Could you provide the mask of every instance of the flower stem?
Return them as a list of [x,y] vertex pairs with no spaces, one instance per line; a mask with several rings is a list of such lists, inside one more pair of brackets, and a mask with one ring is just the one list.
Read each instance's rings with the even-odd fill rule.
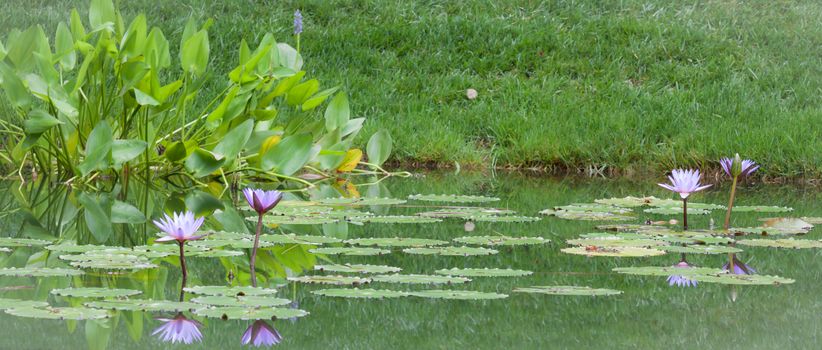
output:
[[734,177],[733,180],[732,185],[729,202],[726,213],[726,215],[723,228],[725,229],[723,230],[728,230],[729,228],[732,209],[734,203],[736,186],[738,177]]
[[187,270],[184,253],[184,242],[182,241],[178,241],[180,252],[179,257],[180,255],[180,261],[182,273],[182,288],[184,288],[186,284],[187,278]]
[[263,214],[259,214],[258,219],[256,230],[255,238],[250,259],[250,268],[251,282],[253,287],[257,287],[256,272],[255,267],[257,251],[258,250],[259,238],[261,234],[262,228],[263,218]]
[[688,230],[687,215],[687,198],[683,198],[683,230],[686,231]]

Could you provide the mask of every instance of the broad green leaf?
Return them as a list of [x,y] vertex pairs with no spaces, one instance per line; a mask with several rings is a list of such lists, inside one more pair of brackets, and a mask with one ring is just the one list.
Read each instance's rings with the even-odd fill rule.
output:
[[287,44],[283,43],[277,44],[277,48],[279,52],[280,64],[281,66],[289,68],[295,71],[300,71],[303,65],[303,60],[300,54],[294,48]]
[[153,69],[157,70],[168,67],[171,63],[171,59],[169,51],[169,44],[162,31],[158,28],[153,28],[146,39],[145,53],[146,61]]
[[122,223],[137,224],[144,223],[146,219],[145,215],[138,209],[132,205],[121,201],[115,200],[112,206],[111,211],[111,221],[114,223]]
[[208,35],[207,31],[201,30],[196,33],[186,40],[181,51],[181,64],[183,69],[188,72],[199,76],[200,75],[204,74],[208,63],[210,49]]
[[302,103],[301,108],[304,111],[312,110],[321,104],[330,96],[338,90],[339,90],[339,87],[334,87],[319,92],[309,97],[306,101]]
[[147,147],[147,143],[145,141],[133,139],[128,139],[126,140],[114,140],[112,147],[112,159],[114,168],[120,169],[123,164],[137,157],[145,151]]
[[98,195],[92,196],[85,193],[80,193],[77,198],[84,209],[84,218],[87,226],[90,232],[97,242],[103,243],[107,241],[113,231],[112,226],[112,221],[110,217],[111,205],[107,198]]
[[134,18],[128,28],[125,32],[120,45],[120,53],[123,58],[127,59],[141,55],[144,53],[146,44],[147,29],[146,18],[144,14],[140,14]]
[[42,52],[43,45],[48,48],[47,38],[42,28],[38,25],[30,27],[25,31],[21,33],[12,40],[10,37],[7,43],[7,57],[13,64],[17,72],[31,72],[34,68],[36,63],[32,56],[36,52]]
[[344,161],[348,147],[348,143],[342,142],[333,146],[328,149],[321,151],[317,158],[320,164],[321,169],[325,170],[329,170],[336,169]]
[[218,159],[210,152],[201,148],[197,148],[186,160],[185,164],[187,169],[192,172],[195,177],[202,177],[210,174],[220,168],[224,163],[225,159]]
[[324,115],[326,128],[329,132],[346,125],[350,118],[350,108],[346,92],[339,92],[332,100],[327,107]]
[[262,155],[261,162],[261,166],[263,170],[268,171],[273,169],[277,173],[289,176],[293,174],[299,170],[313,158],[319,151],[312,143],[312,138],[310,134],[300,134],[286,137],[266,153]]
[[363,153],[360,149],[351,149],[347,151],[345,156],[343,160],[336,170],[341,173],[353,171],[359,163],[362,158]]
[[40,109],[35,109],[30,112],[27,118],[24,122],[24,127],[27,134],[40,134],[58,125],[62,124],[64,123],[52,116],[45,111]]
[[272,102],[274,98],[285,94],[295,85],[299,82],[306,73],[304,71],[300,71],[294,75],[284,79],[278,83],[276,87],[267,95],[260,100],[258,106],[268,106]]
[[366,149],[369,163],[379,166],[383,164],[388,158],[392,150],[393,144],[392,146],[393,141],[387,130],[380,130],[371,136],[367,144]]
[[136,88],[133,89],[137,103],[142,106],[156,106],[160,105],[160,102],[150,95]]
[[220,104],[216,107],[214,111],[209,114],[206,120],[206,124],[208,128],[213,130],[219,126],[223,122],[223,117],[226,113],[227,109],[238,93],[240,89],[240,86],[235,86],[226,96]]
[[291,88],[288,93],[286,97],[286,103],[290,106],[296,106],[301,104],[307,100],[311,96],[319,90],[319,81],[315,79],[312,79],[305,82],[299,84]]
[[11,102],[12,106],[20,108],[27,106],[31,103],[31,98],[28,90],[25,86],[20,78],[16,74],[13,69],[0,60],[0,81],[2,81],[2,87],[5,94],[9,101]]
[[70,17],[70,25],[71,33],[74,39],[80,41],[85,40],[86,32],[79,13],[76,9],[72,9]]
[[267,57],[271,47],[267,46],[258,51],[254,56],[249,58],[247,61],[243,62],[229,73],[229,78],[236,83],[243,83],[254,80],[257,78],[251,74],[255,72],[257,65],[263,57]]
[[55,37],[55,53],[59,61],[60,66],[65,70],[72,70],[76,64],[76,54],[74,48],[74,39],[72,36],[71,32],[64,22],[60,22],[58,25]]
[[108,168],[111,157],[113,141],[113,134],[108,122],[103,120],[98,123],[89,135],[86,143],[85,158],[78,167],[84,176],[95,170],[100,170]]
[[240,153],[250,137],[254,126],[254,121],[250,119],[236,126],[223,137],[221,142],[211,151],[219,160],[225,158],[225,162],[228,163],[236,157]]
[[348,121],[344,126],[341,133],[341,137],[345,137],[349,135],[355,136],[361,129],[366,118],[356,118]]
[[201,191],[193,191],[187,195],[185,199],[186,207],[197,215],[200,216],[209,215],[216,210],[224,210],[224,205],[220,200],[211,194]]
[[112,0],[91,0],[89,11],[89,20],[92,30],[95,30],[109,23],[111,25],[117,22],[117,17],[115,8]]
[[163,155],[171,162],[176,162],[184,159],[188,156],[188,152],[187,152],[185,143],[181,141],[177,141],[168,145]]

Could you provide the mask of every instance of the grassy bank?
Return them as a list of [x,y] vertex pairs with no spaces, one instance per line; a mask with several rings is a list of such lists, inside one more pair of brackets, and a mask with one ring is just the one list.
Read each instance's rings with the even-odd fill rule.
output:
[[[264,31],[274,32],[279,40],[291,42],[292,11],[303,10],[305,26],[301,44],[309,73],[327,84],[341,84],[350,94],[354,115],[369,117],[364,136],[379,128],[389,129],[395,140],[394,161],[470,167],[506,166],[574,169],[592,166],[629,171],[663,170],[674,166],[707,165],[718,157],[738,152],[763,164],[763,175],[822,177],[822,47],[822,4],[817,1],[689,1],[672,3],[654,0],[554,2],[352,1],[132,0],[120,4],[127,22],[138,12],[147,12],[149,23],[172,33],[169,40],[176,43],[188,16],[215,19],[211,32],[212,63],[218,72],[226,72],[237,63],[237,47],[241,38],[255,44]],[[73,6],[86,11],[86,1],[30,0],[5,0],[0,19],[0,38],[11,28],[40,23],[51,33]],[[476,100],[464,98],[468,87],[480,92]]]

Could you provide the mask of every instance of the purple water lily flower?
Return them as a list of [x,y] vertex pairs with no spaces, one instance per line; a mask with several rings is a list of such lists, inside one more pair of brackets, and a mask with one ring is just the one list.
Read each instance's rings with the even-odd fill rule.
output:
[[241,341],[243,345],[252,345],[258,347],[275,345],[281,342],[282,338],[281,334],[264,320],[256,320],[253,324],[249,326],[243,335]]
[[[675,285],[681,287],[694,287],[699,283],[695,280],[690,279],[682,275],[670,275],[667,280],[670,287]],[[692,268],[685,260],[680,262],[672,267],[679,268]]]
[[[744,177],[758,170],[760,166],[753,161],[748,159],[743,159],[745,160],[741,160],[741,164],[739,176]],[[721,158],[720,161],[721,166],[728,176],[734,177],[733,172],[733,166],[734,158]]]
[[669,178],[671,184],[658,184],[662,187],[680,194],[681,198],[686,199],[691,193],[700,191],[711,186],[710,184],[706,185],[701,185],[699,182],[701,176],[699,170],[673,169]]
[[249,204],[258,214],[262,215],[275,207],[281,200],[283,196],[281,192],[272,190],[273,191],[267,191],[259,189],[245,188],[243,192]]
[[172,319],[162,318],[157,319],[165,323],[153,331],[152,335],[159,335],[158,338],[164,342],[192,344],[193,342],[202,341],[202,334],[199,329],[202,325],[198,321],[188,319],[180,313]]
[[[742,275],[748,275],[755,274],[756,270],[748,265],[740,261],[734,255],[733,260],[734,265],[733,274]],[[729,263],[725,263],[722,267],[722,271],[723,270],[727,272],[729,269]]]
[[303,18],[300,11],[296,10],[294,14],[294,34],[297,35],[301,34],[303,30]]
[[152,222],[167,235],[157,239],[156,242],[178,241],[180,243],[191,240],[196,240],[205,236],[203,235],[194,235],[204,222],[204,217],[196,218],[196,220],[193,212],[189,211],[183,213],[174,213],[170,217],[167,213],[163,218]]

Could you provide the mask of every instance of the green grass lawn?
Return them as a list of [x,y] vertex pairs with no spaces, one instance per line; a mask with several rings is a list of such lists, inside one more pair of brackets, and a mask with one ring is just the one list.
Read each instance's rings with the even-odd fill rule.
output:
[[[383,127],[390,130],[395,140],[394,161],[468,167],[506,166],[572,170],[594,165],[627,173],[659,171],[677,166],[716,166],[715,159],[738,152],[763,164],[762,175],[822,177],[822,57],[822,3],[818,1],[529,1],[402,1],[122,0],[120,5],[127,23],[139,12],[147,12],[149,24],[161,27],[176,44],[188,17],[215,19],[211,34],[211,64],[216,72],[227,72],[237,63],[239,40],[246,39],[253,48],[266,30],[275,33],[279,40],[294,44],[291,30],[293,10],[301,8],[306,22],[301,44],[308,72],[328,85],[341,84],[349,93],[354,114],[369,118],[363,136]],[[0,17],[0,39],[11,28],[40,23],[52,34],[58,22],[66,19],[72,6],[87,12],[87,1],[43,0],[5,0]],[[480,92],[474,101],[464,97],[468,87]]]

